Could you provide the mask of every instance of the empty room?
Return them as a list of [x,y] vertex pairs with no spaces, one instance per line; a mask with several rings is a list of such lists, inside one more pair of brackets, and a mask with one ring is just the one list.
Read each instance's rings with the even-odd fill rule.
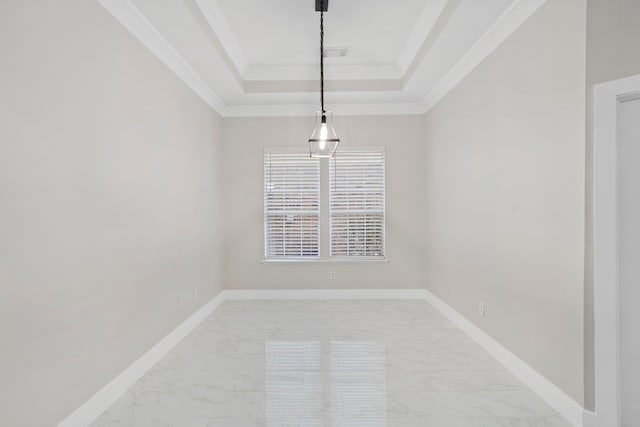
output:
[[633,0],[0,0],[0,424],[10,427],[640,427],[640,161],[640,2]]

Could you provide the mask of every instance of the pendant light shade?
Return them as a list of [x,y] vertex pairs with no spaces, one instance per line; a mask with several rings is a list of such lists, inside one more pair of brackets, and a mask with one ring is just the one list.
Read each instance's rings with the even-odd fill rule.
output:
[[316,11],[320,11],[320,81],[321,111],[316,112],[316,121],[313,133],[309,140],[310,157],[315,158],[328,158],[333,157],[340,140],[337,136],[333,126],[331,112],[325,110],[324,105],[324,23],[323,14],[328,8],[328,0],[316,0]]
[[336,149],[340,141],[335,132],[332,121],[332,115],[330,111],[318,111],[316,114],[316,121],[313,133],[309,140],[310,152],[310,157],[315,158],[328,158],[333,157]]

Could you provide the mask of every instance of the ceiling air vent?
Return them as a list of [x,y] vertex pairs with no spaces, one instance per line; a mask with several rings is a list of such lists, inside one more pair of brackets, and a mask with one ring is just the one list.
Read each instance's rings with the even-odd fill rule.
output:
[[324,50],[324,57],[343,57],[347,56],[348,52],[348,47],[325,47]]

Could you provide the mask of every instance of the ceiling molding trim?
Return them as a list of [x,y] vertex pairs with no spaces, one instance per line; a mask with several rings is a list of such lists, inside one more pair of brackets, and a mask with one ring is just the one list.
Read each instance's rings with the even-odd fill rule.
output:
[[[395,103],[393,104],[341,104],[329,105],[327,109],[337,116],[359,116],[382,115],[421,115],[425,113],[424,104],[420,103]],[[303,116],[315,116],[318,106],[314,104],[299,104],[297,105],[248,105],[228,106],[224,117],[280,117]]]
[[[203,100],[223,117],[252,117],[313,116],[318,107],[310,104],[286,105],[227,105],[159,32],[130,0],[96,0],[109,12],[145,46],[154,54]],[[337,104],[332,107],[334,113],[342,115],[411,115],[427,113],[533,14],[547,0],[515,0],[488,30],[484,33],[472,47],[426,95],[421,102],[414,103],[354,104]],[[452,0],[448,0],[443,3],[445,8]],[[269,81],[257,82],[253,81],[257,85],[266,83]],[[195,0],[200,7],[202,0]],[[250,72],[250,68],[245,68],[245,72]],[[236,59],[230,55],[232,62]],[[429,34],[433,31],[431,27]]]
[[[325,66],[326,80],[329,84],[328,91],[340,90],[351,91],[369,90],[376,91],[403,90],[412,78],[415,71],[447,25],[462,0],[439,0],[439,3],[432,3],[424,9],[406,47],[401,55],[401,59],[395,64],[351,64],[347,65],[331,64],[331,58]],[[249,66],[245,73],[241,73],[241,84],[245,93],[296,92],[308,92],[309,81],[318,79],[318,64],[312,65],[282,66]],[[332,82],[338,89],[331,89]],[[226,47],[222,44],[222,49],[226,51]]]
[[211,26],[210,22],[205,16],[202,10],[196,1],[197,0],[183,0],[183,4],[190,12],[197,24],[205,34],[214,48],[221,57],[226,66],[240,86],[244,85],[244,80],[242,76],[228,52]]
[[97,0],[104,8],[145,46],[154,54],[205,102],[221,115],[226,116],[227,106],[211,89],[184,59],[170,44],[130,0]]
[[452,68],[445,76],[423,99],[424,113],[428,112],[454,88],[472,71],[544,4],[547,0],[515,0],[496,21],[478,40],[471,48]]
[[399,69],[401,78],[405,78],[403,77],[413,62],[420,51],[425,41],[429,36],[446,6],[452,0],[438,0],[436,1],[428,2],[421,14],[415,27],[411,32],[408,40],[401,52],[397,62],[397,68]]
[[217,2],[213,1],[194,0],[196,4],[207,21],[210,27],[228,56],[231,60],[233,66],[244,81],[246,75],[249,69],[249,63],[240,45]]
[[446,3],[444,8],[439,15],[431,30],[427,35],[408,67],[402,78],[403,80],[403,87],[413,78],[416,71],[427,55],[435,43],[439,40],[442,33],[448,25],[450,20],[462,2],[462,0],[448,0]]
[[[380,80],[401,79],[403,75],[398,67],[393,64],[372,64],[368,65],[331,63],[332,59],[329,58],[325,60],[325,80]],[[285,80],[300,81],[319,78],[320,65],[318,64],[298,65],[284,65],[262,66],[257,65],[249,67],[243,78],[246,83],[255,84],[260,84],[264,82]]]
[[[276,81],[245,82],[243,89],[246,94],[251,94],[260,93],[264,94],[283,93],[319,93],[320,83],[318,78],[308,80]],[[346,92],[344,93],[365,91],[372,92],[400,92],[405,88],[401,80],[327,80],[325,77],[325,92]]]

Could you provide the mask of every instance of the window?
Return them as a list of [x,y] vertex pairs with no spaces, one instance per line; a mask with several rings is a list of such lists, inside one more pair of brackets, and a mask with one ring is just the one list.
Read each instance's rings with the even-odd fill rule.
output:
[[330,256],[335,257],[384,257],[385,215],[385,178],[384,149],[370,149],[354,151],[340,150],[330,162],[329,174],[330,178]]
[[[385,257],[385,157],[383,148],[372,149],[340,150],[333,159],[311,159],[307,152],[297,152],[269,149],[264,152],[264,182],[265,258],[269,260],[317,260],[322,258],[381,259]],[[329,243],[326,249],[320,250],[320,241]]]
[[266,259],[319,257],[319,242],[320,186],[320,163],[318,159],[310,159],[308,154],[277,152],[265,152],[264,159],[265,247],[265,255]]

